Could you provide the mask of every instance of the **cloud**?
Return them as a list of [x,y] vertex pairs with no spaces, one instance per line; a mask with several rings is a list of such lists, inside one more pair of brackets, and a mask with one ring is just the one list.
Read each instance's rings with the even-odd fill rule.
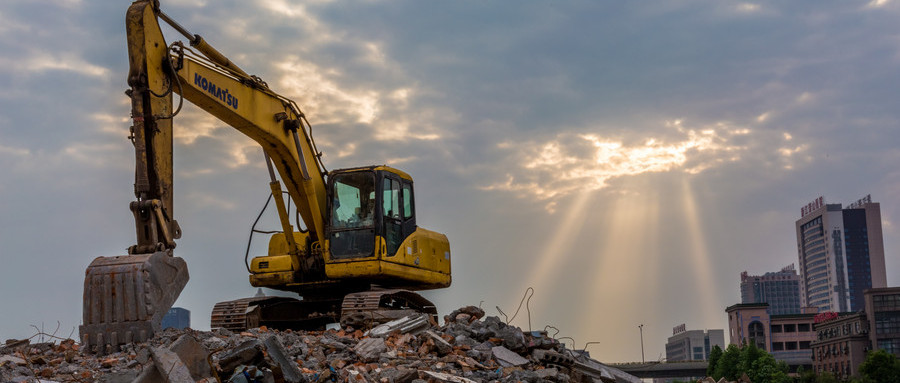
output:
[[741,12],[755,12],[760,10],[760,6],[759,4],[749,3],[740,3],[737,5],[737,9]]
[[887,5],[892,1],[890,0],[871,0],[867,5],[868,8],[879,8],[883,7]]
[[107,76],[110,71],[108,68],[93,64],[71,53],[52,54],[45,52],[35,52],[24,57],[8,57],[0,58],[0,65],[10,71],[27,75],[39,75],[49,71],[59,71],[70,72],[85,76],[100,78]]
[[689,174],[696,174],[723,163],[736,161],[747,148],[731,142],[731,137],[749,134],[749,130],[730,127],[715,127],[699,129],[684,128],[680,120],[665,123],[667,129],[675,131],[674,138],[665,139],[645,136],[642,143],[629,143],[620,138],[615,138],[596,133],[561,133],[546,142],[502,143],[497,147],[510,155],[514,163],[521,163],[520,167],[507,174],[505,181],[484,187],[485,190],[509,191],[546,200],[562,197],[578,191],[600,190],[606,187],[611,179],[643,174],[679,171]]
[[24,157],[30,155],[30,150],[26,148],[19,148],[7,146],[0,144],[0,155],[3,155],[13,157]]

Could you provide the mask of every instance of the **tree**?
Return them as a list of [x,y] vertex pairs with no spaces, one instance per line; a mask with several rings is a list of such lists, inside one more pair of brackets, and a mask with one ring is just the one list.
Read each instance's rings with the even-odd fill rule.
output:
[[752,342],[743,346],[740,351],[740,355],[738,361],[738,369],[742,372],[748,372],[753,369],[752,364],[765,355],[768,355],[766,351],[759,348]]
[[[788,366],[783,362],[776,362],[774,358],[764,350],[750,344],[740,348],[731,343],[717,359],[713,370],[710,376],[717,380],[723,378],[730,381],[738,380],[745,373],[754,382],[786,383],[793,381],[787,376]],[[710,359],[714,358],[711,351]],[[712,368],[712,362],[709,367]]]
[[723,351],[718,345],[714,345],[709,355],[708,362],[707,373],[706,371],[707,376],[714,376],[715,368],[716,370],[716,365],[722,356],[723,355]]
[[726,380],[733,381],[740,377],[740,373],[738,369],[740,354],[740,349],[734,344],[730,344],[726,349],[718,360],[712,377],[717,380],[718,380],[724,377]]
[[870,351],[867,355],[865,360],[860,366],[859,370],[862,376],[867,379],[875,382],[884,383],[900,383],[900,361],[892,354],[882,349],[877,351]]
[[761,353],[758,358],[752,361],[748,369],[744,371],[748,376],[752,382],[760,382],[783,383],[792,382],[792,380],[788,375],[789,368],[785,362],[777,362],[772,355],[763,350],[759,350]]

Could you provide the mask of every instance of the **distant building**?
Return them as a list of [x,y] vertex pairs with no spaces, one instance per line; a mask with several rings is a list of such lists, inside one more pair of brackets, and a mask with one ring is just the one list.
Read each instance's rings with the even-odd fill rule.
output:
[[186,309],[178,307],[172,307],[162,319],[161,328],[164,329],[170,328],[183,329],[190,327],[190,311]]
[[872,348],[885,350],[892,353],[896,356],[900,357],[900,287],[892,287],[890,288],[876,288],[865,290],[864,295],[866,312],[869,324],[869,337]]
[[[696,361],[704,361],[709,359],[709,354],[713,347],[718,346],[722,349],[725,350],[724,330],[720,329],[702,330],[686,330],[685,325],[683,324],[673,328],[673,336],[669,337],[666,346],[666,362],[673,362]],[[654,383],[669,383],[675,381],[696,381],[704,377],[699,375],[698,377],[682,378],[658,378],[653,380]]]
[[811,368],[812,364],[811,353],[811,342],[816,339],[816,334],[812,328],[816,312],[816,308],[808,308],[797,314],[770,315],[768,303],[754,303],[750,304],[737,304],[726,308],[729,326],[729,343],[740,346],[747,344],[754,344],[772,354],[775,359],[793,365],[804,365]]
[[880,210],[880,204],[870,201],[872,197],[868,195],[844,208],[839,204],[826,204],[822,196],[801,209],[801,218],[795,222],[799,265],[801,306],[816,306],[820,311],[847,312],[856,312],[864,309],[863,293],[865,289],[886,287],[886,274]]
[[869,323],[865,312],[839,314],[832,312],[828,312],[817,315],[814,326],[817,336],[811,345],[813,353],[813,370],[818,374],[829,372],[839,379],[844,380],[857,375],[860,364],[865,360],[866,352],[870,349],[869,330]]
[[795,269],[793,263],[777,272],[768,272],[760,276],[751,276],[745,271],[741,273],[741,295],[743,304],[760,303],[769,303],[769,311],[772,315],[795,314],[800,313],[800,278]]
[[666,360],[671,362],[676,361],[695,361],[708,360],[711,348],[717,345],[724,350],[725,346],[724,335],[724,330],[720,329],[702,330],[684,330],[684,326],[678,326],[673,332],[673,336],[669,338],[666,344]]

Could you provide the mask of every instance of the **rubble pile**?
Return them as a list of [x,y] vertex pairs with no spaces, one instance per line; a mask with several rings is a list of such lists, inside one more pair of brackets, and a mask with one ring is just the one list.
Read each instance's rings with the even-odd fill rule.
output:
[[379,325],[366,332],[351,328],[321,331],[278,331],[261,327],[238,333],[222,329],[204,331],[168,329],[159,333],[148,343],[127,345],[117,352],[104,355],[90,354],[73,340],[33,344],[27,341],[7,341],[7,345],[0,347],[0,382],[104,382],[113,383],[136,382],[231,382],[240,383],[263,382],[329,382],[406,383],[442,382],[457,383],[480,382],[639,382],[634,377],[566,349],[564,345],[542,332],[525,332],[494,317],[484,317],[484,310],[469,305],[444,317],[444,326],[439,326],[425,314],[416,314]]

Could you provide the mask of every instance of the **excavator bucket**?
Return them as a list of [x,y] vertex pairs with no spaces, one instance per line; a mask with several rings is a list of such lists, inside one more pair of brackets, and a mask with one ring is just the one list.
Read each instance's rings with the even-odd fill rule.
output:
[[145,254],[97,258],[87,267],[84,287],[83,322],[79,329],[83,349],[88,352],[107,353],[118,351],[120,345],[135,342],[145,342],[161,329],[161,321],[176,300],[189,278],[186,263],[182,258],[171,256],[169,252],[157,252],[150,254]]

